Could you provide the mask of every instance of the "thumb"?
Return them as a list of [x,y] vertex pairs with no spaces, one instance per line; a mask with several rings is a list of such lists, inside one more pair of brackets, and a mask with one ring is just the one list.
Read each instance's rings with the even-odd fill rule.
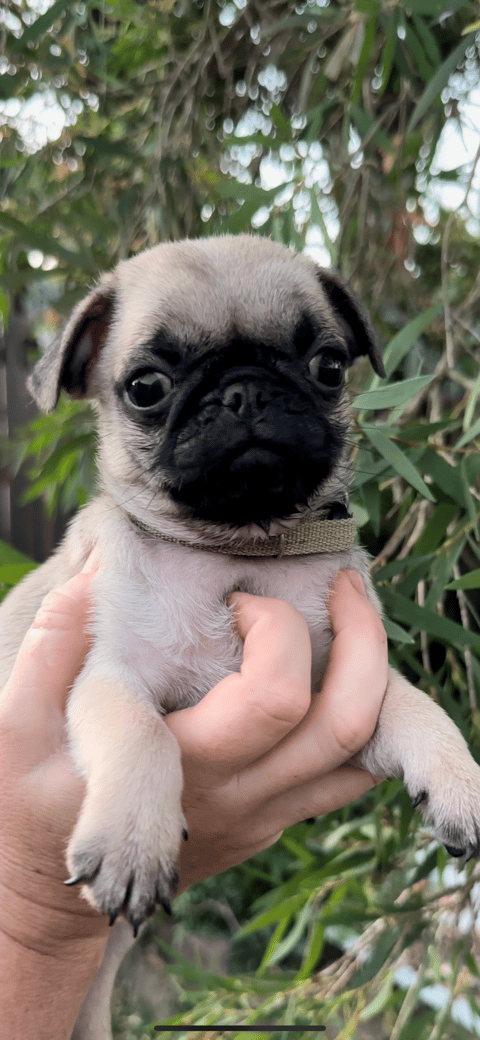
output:
[[47,594],[22,642],[13,670],[1,697],[2,711],[12,709],[21,716],[29,728],[38,725],[40,715],[55,709],[63,713],[68,693],[83,664],[88,648],[87,625],[89,605],[90,574],[82,572],[76,575],[64,584]]

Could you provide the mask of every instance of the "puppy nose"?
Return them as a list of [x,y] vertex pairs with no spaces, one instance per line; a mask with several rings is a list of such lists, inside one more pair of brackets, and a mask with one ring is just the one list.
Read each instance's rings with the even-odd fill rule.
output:
[[269,398],[267,394],[255,384],[251,383],[246,383],[239,382],[229,385],[222,396],[222,403],[225,407],[241,416],[254,411],[262,410],[268,404]]

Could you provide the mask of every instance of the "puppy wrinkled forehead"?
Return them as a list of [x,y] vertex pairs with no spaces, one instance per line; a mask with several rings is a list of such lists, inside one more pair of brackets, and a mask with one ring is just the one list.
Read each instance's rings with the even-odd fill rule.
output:
[[117,269],[122,339],[125,345],[150,339],[155,328],[168,329],[173,340],[188,345],[211,336],[220,343],[232,335],[232,329],[244,336],[271,341],[278,335],[292,333],[305,312],[320,320],[332,311],[320,288],[312,261],[270,240],[244,235],[161,245],[120,264]]

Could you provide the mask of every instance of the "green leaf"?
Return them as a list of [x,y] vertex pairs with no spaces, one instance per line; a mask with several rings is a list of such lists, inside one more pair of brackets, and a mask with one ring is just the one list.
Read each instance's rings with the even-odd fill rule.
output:
[[286,916],[280,920],[264,952],[261,962],[257,971],[257,975],[262,975],[271,962],[272,964],[271,958],[274,957],[279,944],[281,941],[291,919],[291,916]]
[[349,110],[352,120],[358,129],[361,136],[365,137],[373,132],[371,139],[383,150],[394,155],[396,151],[394,144],[388,136],[378,127],[375,130],[376,125],[376,121],[362,109],[352,103]]
[[389,23],[381,58],[382,77],[379,89],[379,94],[382,95],[385,91],[389,82],[394,60],[397,43],[397,31],[398,23],[393,10],[389,19]]
[[[470,32],[457,46],[435,73],[426,87],[417,104],[412,115],[406,131],[408,135],[426,113],[432,104],[438,103],[442,91],[448,82],[449,78],[463,59],[467,49],[475,40],[475,34]],[[428,0],[410,0],[411,9],[420,14],[425,13],[432,13],[421,6],[426,4]],[[434,13],[443,13],[437,9]]]
[[386,607],[388,614],[412,627],[425,631],[431,636],[446,644],[460,647],[469,646],[480,651],[480,635],[463,627],[459,624],[422,607],[403,596],[396,591],[383,587],[381,591],[381,597]]
[[44,14],[39,16],[31,25],[24,28],[22,34],[18,39],[14,37],[9,37],[9,49],[13,51],[22,51],[26,49],[26,45],[34,42],[45,35],[51,28],[56,19],[66,11],[70,6],[69,0],[57,0]]
[[282,845],[298,859],[302,863],[306,866],[315,863],[316,857],[302,844],[298,841],[288,832],[284,832],[280,840]]
[[480,435],[480,416],[473,425],[468,429],[467,429],[463,435],[457,443],[456,447],[460,449]]
[[434,552],[445,538],[447,529],[458,513],[460,508],[458,504],[453,502],[440,503],[438,503],[432,516],[428,521],[420,535],[412,551],[414,555],[419,555],[428,554]]
[[28,557],[27,555],[12,547],[10,544],[0,540],[0,566],[15,564],[31,567],[36,566],[35,562]]
[[478,523],[479,509],[479,504],[476,499],[472,496],[469,485],[469,480],[467,470],[467,458],[465,457],[461,459],[460,466],[460,472],[462,479],[464,492],[467,508],[468,515],[472,524],[477,540],[480,540]]
[[405,44],[416,68],[422,77],[424,82],[428,83],[432,76],[433,72],[432,67],[426,56],[422,46],[416,34],[411,26],[407,23],[405,27],[406,36],[405,37]]
[[391,376],[395,370],[409,351],[415,344],[421,335],[433,322],[443,309],[443,303],[439,302],[426,311],[413,319],[392,339],[385,350],[383,358],[387,376]]
[[404,380],[360,394],[353,401],[353,407],[364,410],[383,410],[409,401],[433,380],[433,376],[422,376]]
[[480,569],[472,571],[449,583],[445,588],[449,590],[458,590],[456,589],[464,590],[480,588]]
[[274,200],[276,196],[282,190],[282,186],[271,189],[264,189],[256,185],[248,183],[247,184],[232,180],[219,180],[212,184],[212,189],[215,194],[227,199],[234,199],[245,202],[255,202],[258,209]]
[[453,3],[448,0],[402,0],[402,6],[412,13],[429,15],[433,17],[438,17],[447,12],[451,16],[453,10],[465,6],[465,0],[453,0]]
[[[292,130],[290,122],[283,113],[278,104],[271,104],[269,111],[269,116],[273,123],[279,134],[281,139],[288,142],[291,141],[292,134]],[[278,134],[276,140],[280,140]]]
[[92,257],[87,253],[74,253],[60,245],[57,240],[35,228],[30,227],[3,210],[0,214],[0,225],[15,233],[19,241],[32,248],[37,249],[47,255],[59,258],[74,267],[78,266],[93,269],[95,265]]
[[380,1014],[389,1003],[394,984],[395,984],[396,968],[393,968],[388,971],[385,979],[376,996],[364,1007],[359,1016],[361,1021],[367,1021],[371,1018]]
[[421,40],[426,53],[435,68],[439,66],[441,62],[441,53],[434,35],[428,27],[421,16],[417,14],[413,14],[413,23],[416,31]]
[[465,494],[465,488],[461,473],[458,467],[453,466],[444,459],[441,455],[429,448],[427,448],[420,457],[419,464],[423,472],[429,475],[448,498],[459,504],[465,509],[467,509],[467,502]]
[[390,464],[396,473],[401,476],[425,498],[433,502],[437,501],[410,460],[395,443],[386,436],[380,429],[360,425],[373,446]]
[[393,641],[401,645],[409,644],[413,644],[414,641],[410,634],[403,628],[395,622],[394,622],[389,618],[385,616],[383,619],[383,623],[388,639]]
[[303,957],[302,966],[296,977],[297,981],[308,979],[314,970],[323,950],[325,940],[324,935],[324,926],[321,921],[317,921],[306,943]]
[[349,981],[349,987],[353,988],[362,986],[373,978],[380,971],[396,943],[400,934],[400,929],[396,927],[387,929],[383,932],[362,966]]
[[288,919],[302,909],[305,903],[307,896],[305,892],[297,892],[296,894],[287,899],[283,900],[245,924],[241,930],[235,934],[235,940],[259,930],[267,926],[278,922],[286,917]]
[[37,567],[36,563],[32,561],[25,563],[18,563],[0,566],[0,583],[4,583],[14,587],[24,576]]
[[352,89],[351,100],[352,105],[357,105],[361,97],[363,78],[366,72],[375,40],[376,26],[377,20],[376,13],[368,19],[365,28],[365,33],[363,42],[358,60],[357,69]]
[[[287,956],[294,948],[307,928],[311,914],[311,910],[312,896],[305,904],[296,918],[292,928],[286,937],[282,940],[278,942],[275,948],[271,953],[268,962],[269,966],[276,964]],[[262,961],[262,967],[268,966]]]

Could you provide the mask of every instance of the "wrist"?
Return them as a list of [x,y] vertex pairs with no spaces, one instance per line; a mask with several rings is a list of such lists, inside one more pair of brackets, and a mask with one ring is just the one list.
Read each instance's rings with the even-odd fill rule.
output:
[[0,989],[0,1020],[3,1024],[2,1036],[11,1040],[22,1040],[29,1033],[38,1040],[50,1040],[54,1029],[56,1040],[69,1040],[82,1003],[104,955],[107,938],[104,930],[99,930],[93,915],[89,921],[83,914],[68,914],[51,906],[42,906],[0,885],[0,975],[2,982]]

